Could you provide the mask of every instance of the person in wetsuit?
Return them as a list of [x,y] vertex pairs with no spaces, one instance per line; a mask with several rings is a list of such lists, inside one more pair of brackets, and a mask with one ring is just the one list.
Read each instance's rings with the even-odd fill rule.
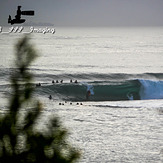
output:
[[90,90],[88,90],[86,94],[86,100],[88,100],[91,94]]

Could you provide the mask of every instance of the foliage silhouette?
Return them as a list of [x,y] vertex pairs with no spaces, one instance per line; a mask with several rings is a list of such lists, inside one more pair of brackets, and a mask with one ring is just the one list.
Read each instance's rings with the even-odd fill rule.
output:
[[[42,106],[40,102],[32,99],[34,88],[31,83],[33,78],[31,73],[28,70],[28,69],[32,62],[37,56],[36,52],[33,47],[29,42],[29,38],[26,36],[20,40],[16,46],[16,57],[15,64],[17,68],[11,76],[12,89],[13,89],[11,98],[9,104],[9,110],[5,115],[0,117],[0,163],[16,162],[17,163],[21,162],[22,163],[43,162],[48,163],[52,162],[59,163],[70,163],[76,161],[80,156],[79,152],[74,148],[69,145],[66,141],[67,132],[59,122],[59,118],[55,117],[52,118],[47,126],[46,131],[36,131],[35,126],[38,119],[41,114]],[[27,103],[31,103],[32,107],[26,111],[24,116],[21,115],[21,109],[27,105]]]

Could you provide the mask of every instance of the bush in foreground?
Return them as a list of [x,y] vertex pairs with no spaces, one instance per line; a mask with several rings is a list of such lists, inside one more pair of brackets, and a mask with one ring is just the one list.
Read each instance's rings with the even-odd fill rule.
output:
[[[15,64],[17,68],[11,76],[12,91],[12,95],[9,102],[9,107],[8,111],[4,116],[0,116],[0,163],[16,162],[17,163],[21,162],[23,163],[40,162],[51,163],[49,162],[62,163],[69,163],[73,162],[78,159],[80,155],[75,148],[71,147],[66,141],[67,132],[61,125],[58,118],[55,117],[51,119],[47,127],[46,131],[43,132],[35,130],[36,122],[41,114],[42,106],[40,102],[32,100],[32,96],[34,89],[30,83],[32,83],[32,74],[28,70],[28,69],[32,62],[37,56],[35,51],[33,47],[29,42],[29,37],[25,37],[20,40],[16,46],[16,59]],[[27,105],[28,102],[33,106],[25,112],[24,118],[20,113],[23,107]]]

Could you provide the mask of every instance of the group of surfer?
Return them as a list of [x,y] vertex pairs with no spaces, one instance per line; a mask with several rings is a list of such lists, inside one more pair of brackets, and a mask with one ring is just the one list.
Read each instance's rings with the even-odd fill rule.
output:
[[[77,101],[76,105],[84,105],[82,103],[78,103]],[[53,99],[51,95],[50,94],[49,98],[51,101]],[[59,105],[64,105],[64,103],[59,103]],[[72,105],[72,102],[70,102],[70,105]],[[67,101],[64,102],[67,103]]]
[[[57,79],[56,81],[52,80],[53,85],[55,83],[59,83],[59,81]],[[75,79],[74,83],[77,83],[79,82],[76,80]],[[70,83],[73,83],[73,82],[71,78]],[[60,83],[63,83],[63,80],[61,80]]]
[[[60,82],[57,80],[56,81],[52,80],[53,85],[54,83],[63,83],[63,80],[60,80]],[[39,84],[36,84],[36,88],[37,87],[41,86],[41,83],[37,83]],[[77,79],[76,81],[75,79],[74,83],[78,83]],[[73,83],[72,79],[71,78],[70,83]]]
[[[63,83],[63,80],[60,80],[60,82],[57,80],[56,81],[52,80],[53,85],[54,83]],[[41,83],[37,83],[39,84],[36,84],[36,88],[37,87],[41,86]],[[78,83],[77,79],[76,81],[75,79],[74,83]],[[73,83],[72,79],[71,78],[70,83]]]
[[[76,105],[84,105],[81,103],[77,102]],[[64,105],[64,103],[59,103],[59,105]],[[71,102],[68,104],[72,105],[74,103]],[[67,103],[67,101],[64,102]]]

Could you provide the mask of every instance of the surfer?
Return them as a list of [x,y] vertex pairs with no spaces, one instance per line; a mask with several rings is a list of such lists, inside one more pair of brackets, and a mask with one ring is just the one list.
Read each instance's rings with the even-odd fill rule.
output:
[[86,100],[88,100],[91,94],[90,90],[88,90],[86,94]]
[[50,101],[52,98],[51,94],[49,97]]
[[36,87],[40,87],[41,85],[41,83],[37,84],[36,83]]
[[78,83],[78,81],[76,79],[74,83]]

